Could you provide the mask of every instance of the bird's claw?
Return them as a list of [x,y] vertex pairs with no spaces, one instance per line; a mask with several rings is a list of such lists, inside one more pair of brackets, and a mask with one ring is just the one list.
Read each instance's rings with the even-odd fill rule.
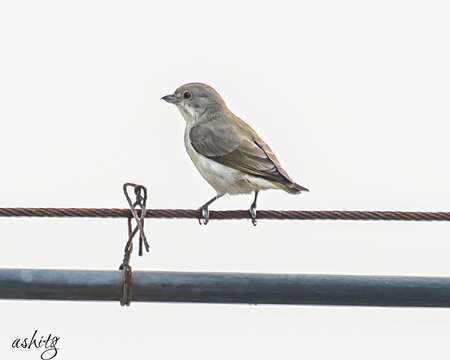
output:
[[252,222],[252,223],[255,227],[257,225],[256,212],[256,206],[254,206],[252,205],[249,210]]
[[201,212],[201,216],[202,216],[199,220],[199,224],[202,225],[207,225],[209,221],[209,210],[207,206],[205,206],[200,208]]

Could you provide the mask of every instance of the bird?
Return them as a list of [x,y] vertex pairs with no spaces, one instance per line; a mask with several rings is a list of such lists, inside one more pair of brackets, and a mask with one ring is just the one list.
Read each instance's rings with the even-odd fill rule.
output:
[[186,123],[184,135],[185,148],[192,161],[202,176],[216,190],[216,195],[200,207],[203,222],[205,226],[209,221],[209,207],[212,203],[226,194],[233,195],[254,193],[254,197],[249,210],[253,225],[257,225],[256,210],[259,191],[271,189],[281,189],[290,194],[299,194],[310,190],[294,182],[283,168],[272,150],[252,128],[230,110],[221,96],[214,88],[204,83],[195,82],[182,85],[172,94],[164,96],[161,99],[177,107]]

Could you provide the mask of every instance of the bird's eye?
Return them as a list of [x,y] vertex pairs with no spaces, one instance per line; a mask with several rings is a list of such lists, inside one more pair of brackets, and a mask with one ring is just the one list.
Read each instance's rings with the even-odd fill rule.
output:
[[189,91],[185,91],[183,94],[183,98],[185,99],[189,99],[193,96],[192,95]]

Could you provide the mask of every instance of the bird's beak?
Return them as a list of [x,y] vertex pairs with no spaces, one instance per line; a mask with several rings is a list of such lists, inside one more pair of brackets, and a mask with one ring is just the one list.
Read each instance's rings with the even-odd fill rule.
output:
[[161,99],[169,103],[176,104],[178,103],[178,99],[175,95],[171,94],[172,95],[167,95],[162,97]]

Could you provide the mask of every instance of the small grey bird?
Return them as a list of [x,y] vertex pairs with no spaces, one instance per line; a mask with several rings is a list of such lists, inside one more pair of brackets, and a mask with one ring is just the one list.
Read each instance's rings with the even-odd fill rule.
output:
[[184,140],[186,149],[191,159],[204,179],[215,189],[217,195],[200,207],[205,225],[209,220],[209,213],[208,206],[216,200],[226,194],[236,195],[254,192],[254,199],[249,210],[254,225],[256,225],[256,210],[258,193],[262,190],[273,189],[281,189],[292,194],[297,194],[308,189],[299,185],[293,181],[282,167],[270,148],[249,125],[231,112],[218,92],[208,85],[201,83],[191,83],[180,86],[173,94],[162,97],[162,99],[177,106],[186,122]]

